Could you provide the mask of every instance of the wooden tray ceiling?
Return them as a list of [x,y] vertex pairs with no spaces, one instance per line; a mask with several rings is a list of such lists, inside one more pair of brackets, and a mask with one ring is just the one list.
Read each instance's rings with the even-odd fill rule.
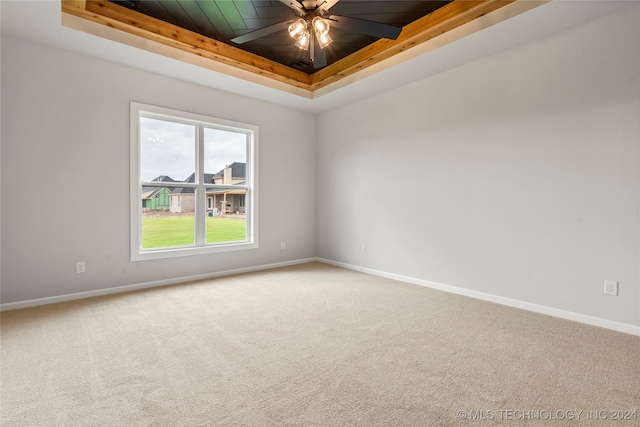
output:
[[[160,8],[157,0],[116,0],[127,7],[108,0],[62,0],[63,24],[65,15],[84,19],[150,41],[208,60],[221,63],[307,91],[311,93],[372,66],[515,2],[510,0],[398,1],[340,1],[332,9],[332,13],[362,18],[404,27],[397,40],[379,39],[351,34],[334,34],[336,48],[327,55],[328,65],[317,71],[296,61],[305,59],[305,53],[296,48],[286,34],[269,37],[262,41],[237,46],[233,46],[229,39],[257,28],[294,17],[292,11],[277,0],[208,0],[209,16],[202,13],[203,8],[195,1],[170,0]],[[337,42],[343,36],[349,40]],[[162,16],[163,20],[150,15]]]
[[[168,0],[109,0],[110,2],[122,5],[130,9],[244,50],[293,68],[312,74],[317,71],[309,59],[309,52],[295,48],[292,39],[284,29],[241,45],[234,44],[231,40],[240,35],[272,25],[297,19],[298,15],[289,7],[277,0],[204,0],[200,1]],[[404,1],[339,0],[331,9],[329,14],[345,16],[389,24],[398,27],[403,27],[444,6],[453,0],[435,1]],[[344,30],[333,26],[330,31],[334,42],[325,49],[328,64],[335,62],[375,42],[378,38]]]

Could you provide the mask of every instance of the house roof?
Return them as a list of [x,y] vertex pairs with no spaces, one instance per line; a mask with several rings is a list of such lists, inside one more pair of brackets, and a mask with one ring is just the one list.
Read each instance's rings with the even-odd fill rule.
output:
[[144,188],[142,194],[142,199],[144,200],[153,197],[155,191],[153,190],[148,191],[144,191]]
[[[230,165],[226,166],[232,169],[232,178],[246,178],[246,163],[235,162]],[[213,178],[219,178],[224,176],[224,172],[225,168],[213,175]]]
[[[246,178],[246,164],[239,162],[235,162],[227,166],[232,169],[232,178]],[[214,183],[214,178],[220,178],[224,176],[224,172],[225,168],[214,174],[206,173],[204,175],[204,183]],[[172,189],[172,194],[194,194],[194,188],[176,187]],[[189,183],[195,183],[195,173],[193,173],[182,182]],[[247,182],[244,181],[235,185],[244,184]],[[175,181],[173,182],[180,183]]]
[[171,188],[165,187],[143,187],[142,190],[142,198],[143,200],[152,198],[162,191],[163,188],[168,188],[166,189],[171,190]]
[[152,181],[157,182],[176,182],[175,180],[168,176],[164,175],[160,175],[152,180]]
[[[166,188],[170,191],[174,190],[173,186],[160,187],[152,186],[142,186],[142,199],[148,199],[153,197],[164,188]],[[150,181],[154,182],[177,182],[170,177],[166,175],[161,175]]]
[[[195,189],[193,188],[177,187],[173,189],[172,194],[193,194]],[[204,173],[204,179],[205,183],[213,183],[214,174]],[[189,183],[195,183],[195,173],[193,173],[182,182]]]

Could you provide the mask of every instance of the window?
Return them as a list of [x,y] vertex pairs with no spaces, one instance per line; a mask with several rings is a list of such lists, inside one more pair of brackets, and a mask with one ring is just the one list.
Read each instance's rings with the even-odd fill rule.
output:
[[138,261],[257,248],[257,146],[258,130],[257,126],[131,102],[131,261]]

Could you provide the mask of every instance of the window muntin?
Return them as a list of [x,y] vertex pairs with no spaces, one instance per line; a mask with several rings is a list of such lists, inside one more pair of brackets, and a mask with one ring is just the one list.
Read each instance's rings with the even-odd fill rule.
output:
[[257,248],[257,184],[255,179],[257,172],[257,145],[258,127],[251,125],[131,102],[131,257],[132,261]]

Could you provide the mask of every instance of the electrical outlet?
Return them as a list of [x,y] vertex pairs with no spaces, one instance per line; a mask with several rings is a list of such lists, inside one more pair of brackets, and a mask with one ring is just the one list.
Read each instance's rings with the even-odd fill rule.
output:
[[617,281],[609,280],[605,280],[604,285],[604,293],[605,295],[618,296],[618,283]]
[[285,242],[281,242],[281,248],[283,251],[286,247],[286,246]]
[[85,273],[86,269],[85,268],[85,262],[83,261],[79,262],[76,262],[76,273],[78,274]]
[[366,249],[367,251],[366,245],[363,244],[361,247],[361,252],[364,254],[366,254]]

